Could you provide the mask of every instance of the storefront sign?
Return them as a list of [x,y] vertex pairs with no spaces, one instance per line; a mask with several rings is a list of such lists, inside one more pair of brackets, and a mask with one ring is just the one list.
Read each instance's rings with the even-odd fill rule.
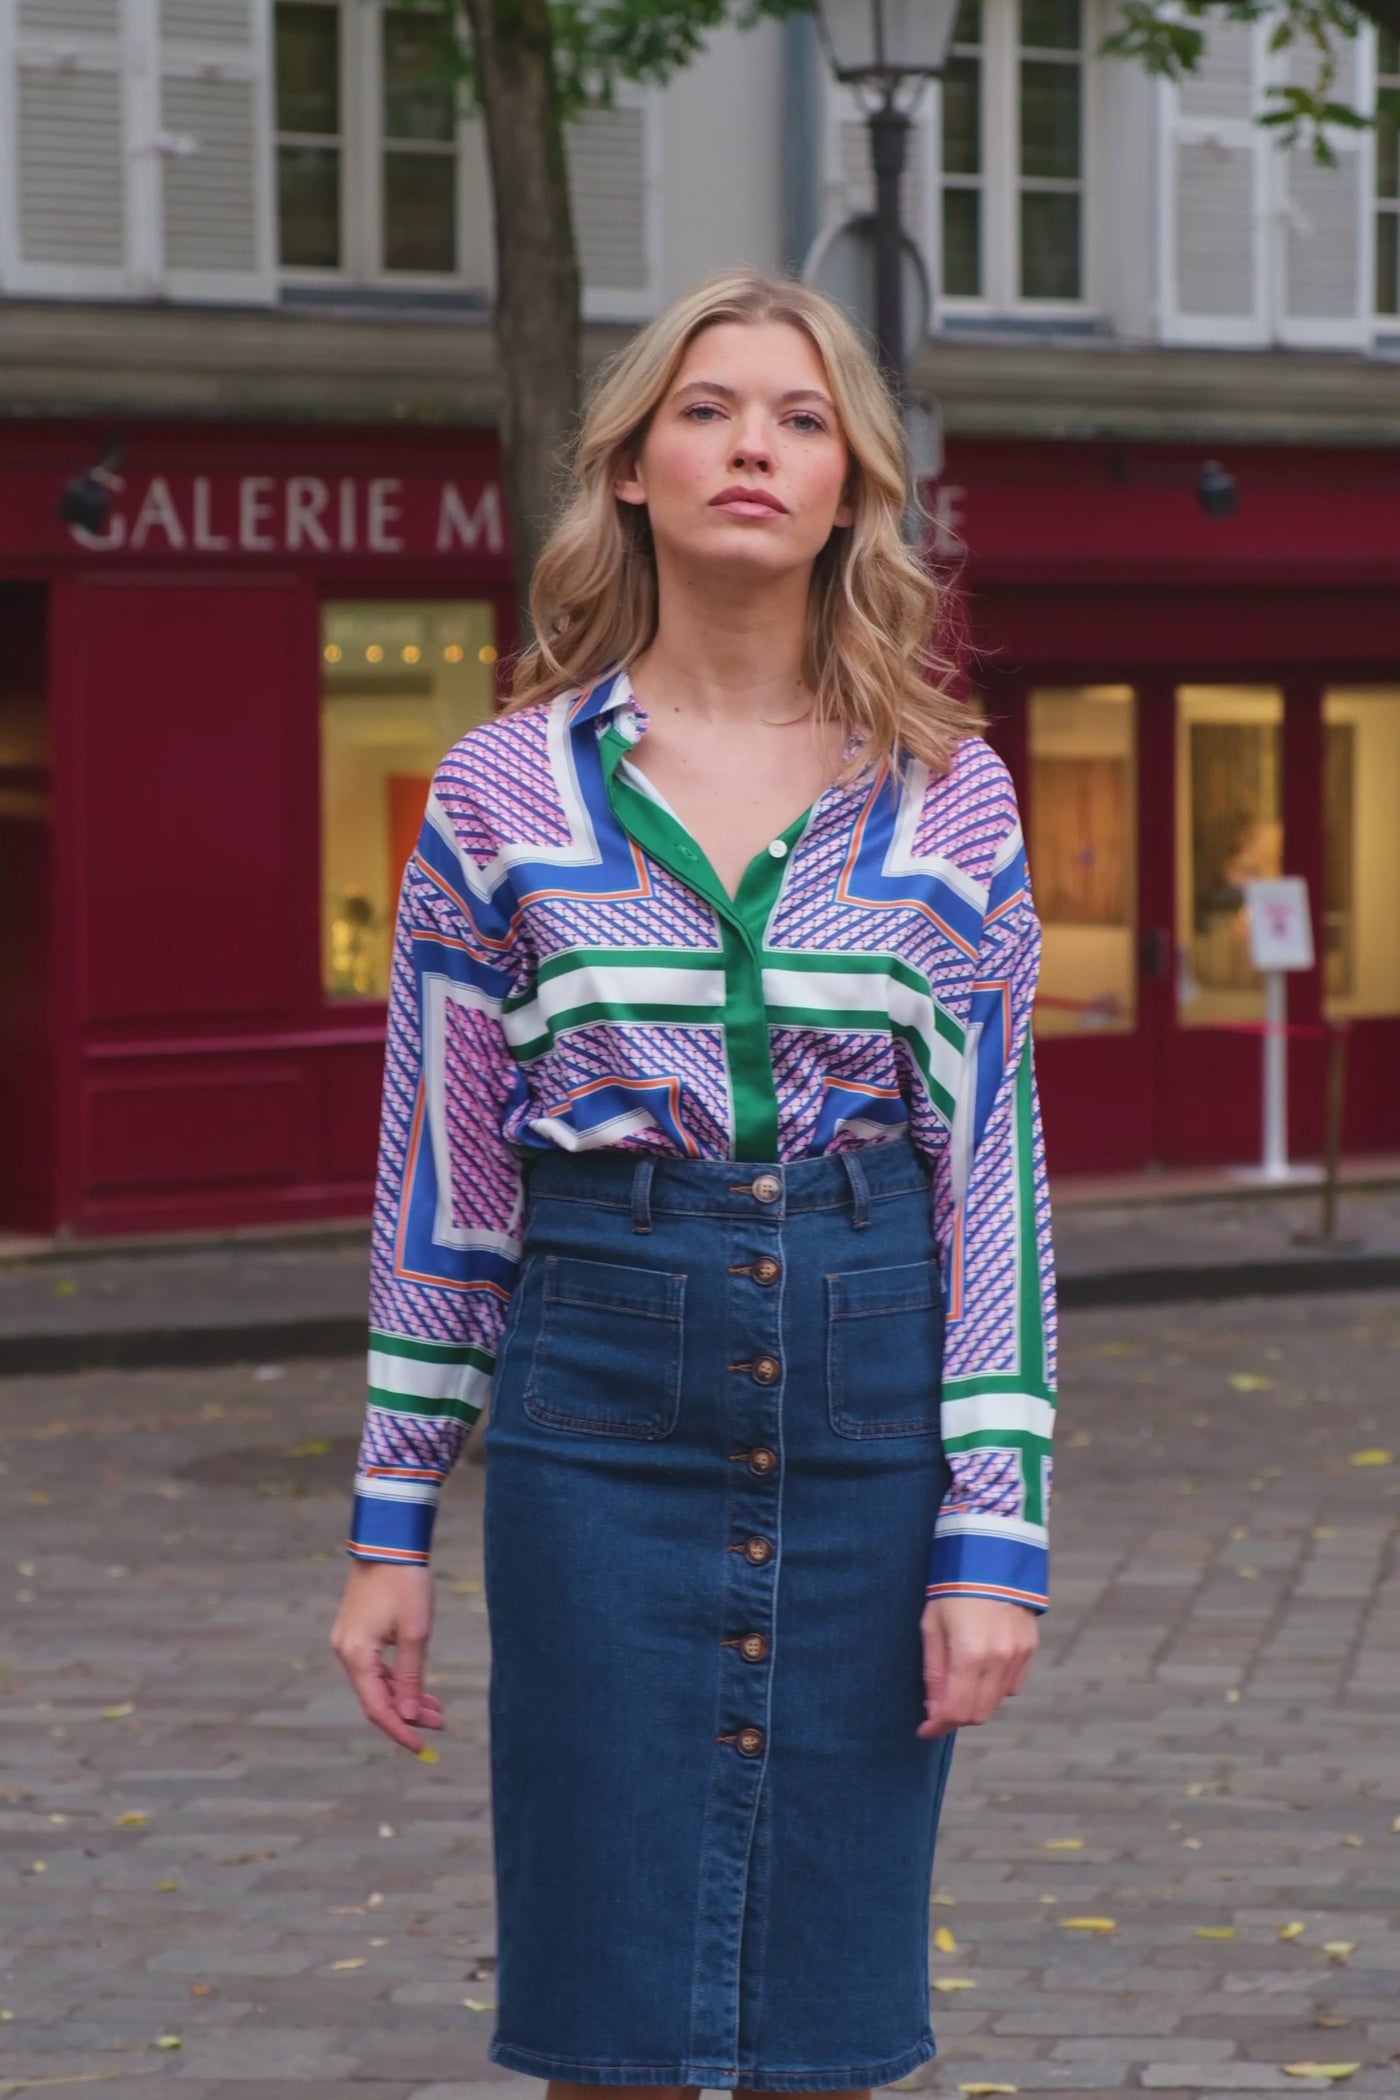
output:
[[108,477],[114,498],[111,516],[101,533],[68,526],[72,541],[97,553],[394,556],[450,555],[461,552],[503,553],[507,541],[500,484],[396,475],[116,473]]

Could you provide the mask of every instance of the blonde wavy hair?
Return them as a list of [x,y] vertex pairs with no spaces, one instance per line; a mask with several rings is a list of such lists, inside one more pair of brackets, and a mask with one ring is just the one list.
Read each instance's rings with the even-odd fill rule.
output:
[[861,736],[860,764],[912,755],[936,773],[946,772],[959,743],[981,725],[976,707],[955,691],[956,665],[942,651],[943,591],[902,536],[911,480],[901,419],[878,367],[854,326],[834,303],[797,281],[740,268],[715,275],[662,312],[601,369],[589,392],[571,462],[570,487],[534,571],[530,602],[533,637],[513,666],[509,712],[590,682],[637,657],[655,638],[658,616],[658,577],[646,508],[617,499],[613,487],[624,460],[641,446],[651,418],[671,389],[691,341],[712,325],[786,323],[808,335],[823,363],[849,453],[852,524],[834,529],[813,568],[801,670],[819,716]]

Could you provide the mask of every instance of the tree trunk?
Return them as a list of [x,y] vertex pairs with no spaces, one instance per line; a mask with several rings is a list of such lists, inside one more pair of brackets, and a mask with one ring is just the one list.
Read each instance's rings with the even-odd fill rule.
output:
[[534,563],[558,495],[562,456],[578,414],[581,347],[580,284],[547,0],[463,0],[471,29],[493,187],[497,283],[494,324],[501,373],[503,438],[519,601],[524,621]]

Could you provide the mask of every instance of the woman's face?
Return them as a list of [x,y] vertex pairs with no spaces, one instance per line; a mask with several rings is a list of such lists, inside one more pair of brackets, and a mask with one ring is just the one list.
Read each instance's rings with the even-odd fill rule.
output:
[[635,456],[625,461],[614,488],[621,501],[646,505],[658,554],[756,580],[810,568],[836,526],[850,525],[854,512],[846,497],[849,456],[820,356],[807,334],[787,323],[713,324],[695,337]]

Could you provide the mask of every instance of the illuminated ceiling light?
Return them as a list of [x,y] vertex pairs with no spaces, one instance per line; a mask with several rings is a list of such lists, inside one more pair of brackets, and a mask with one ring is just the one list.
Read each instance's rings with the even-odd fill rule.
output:
[[326,645],[323,651],[324,660],[328,663],[335,664],[342,660],[343,652],[341,646],[332,642]]
[[498,652],[493,645],[487,644],[481,647],[478,652],[478,661],[484,665],[490,665],[497,661]]
[[464,659],[465,652],[462,646],[456,643],[450,643],[443,649],[443,656],[445,661],[452,664],[461,663]]
[[407,664],[415,664],[419,662],[421,655],[421,648],[417,645],[411,643],[403,646],[401,653],[402,661]]
[[382,663],[384,656],[384,651],[381,645],[375,643],[367,646],[365,653],[367,661],[374,664]]

